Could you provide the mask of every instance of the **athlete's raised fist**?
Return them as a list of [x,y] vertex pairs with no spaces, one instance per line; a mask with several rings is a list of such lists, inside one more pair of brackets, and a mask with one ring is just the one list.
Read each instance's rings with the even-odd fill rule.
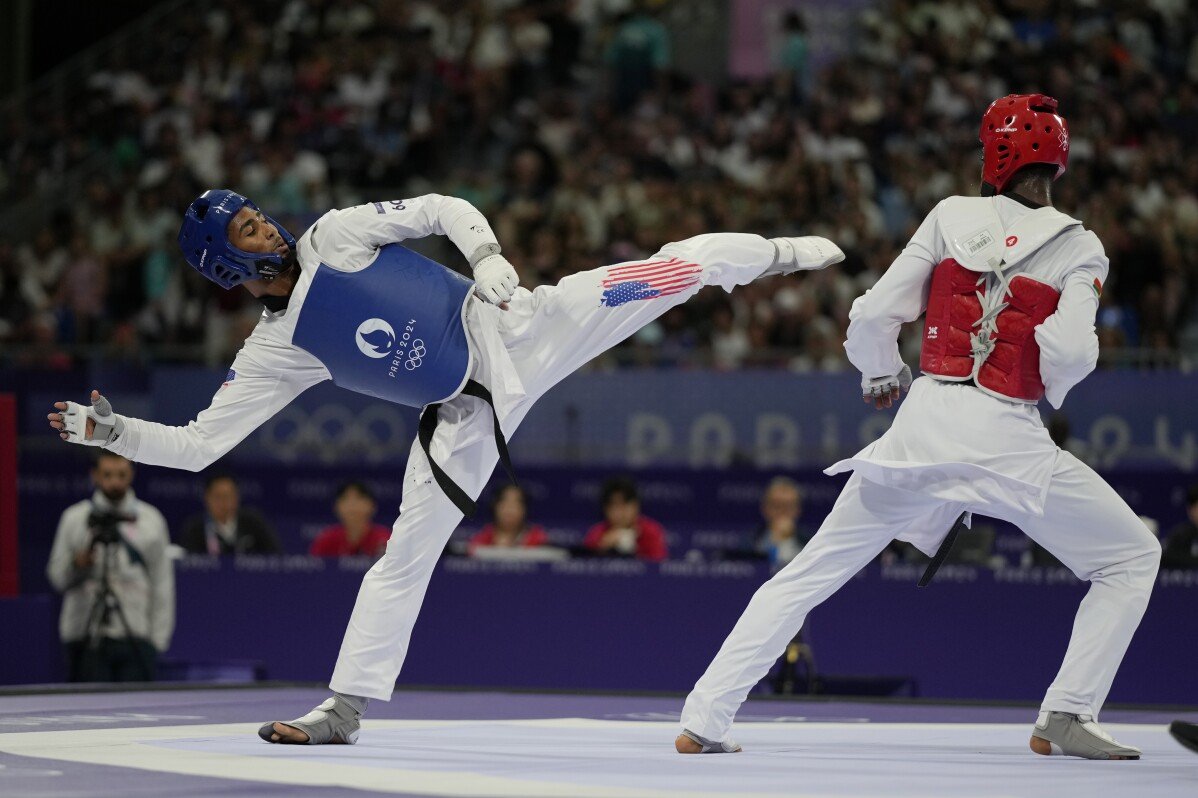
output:
[[501,254],[491,254],[481,259],[474,267],[475,293],[480,299],[505,309],[519,283],[519,277],[514,267]]

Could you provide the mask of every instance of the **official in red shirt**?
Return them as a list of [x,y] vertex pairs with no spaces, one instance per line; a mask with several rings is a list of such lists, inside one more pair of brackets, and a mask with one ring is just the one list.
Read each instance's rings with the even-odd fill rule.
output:
[[494,499],[492,507],[492,521],[470,539],[467,552],[472,556],[479,547],[535,547],[545,545],[548,541],[546,534],[541,526],[528,523],[526,494],[518,485],[508,484],[499,489]]
[[640,505],[638,489],[634,482],[627,478],[615,478],[605,482],[602,492],[602,508],[606,520],[591,527],[584,540],[584,546],[597,554],[612,556],[634,557],[643,560],[658,562],[668,557],[665,529],[656,521],[640,514]]
[[359,556],[380,557],[385,551],[391,532],[389,528],[373,522],[377,507],[376,499],[368,486],[361,482],[351,481],[338,488],[334,505],[334,511],[340,522],[321,531],[313,541],[309,550],[310,555],[326,557]]

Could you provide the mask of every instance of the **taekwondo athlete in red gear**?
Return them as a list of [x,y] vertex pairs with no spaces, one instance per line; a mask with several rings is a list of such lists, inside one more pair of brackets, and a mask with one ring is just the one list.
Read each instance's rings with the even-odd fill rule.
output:
[[[209,407],[187,426],[174,427],[114,414],[108,399],[93,391],[90,406],[59,401],[49,423],[68,442],[103,446],[134,461],[199,471],[218,459],[306,389],[325,380],[383,400],[424,408],[404,475],[402,504],[386,552],[364,577],[330,684],[334,695],[300,719],[263,725],[258,734],[270,743],[355,743],[368,699],[390,699],[431,574],[447,540],[476,499],[500,458],[506,462],[506,442],[537,398],[575,370],[710,284],[729,290],[764,276],[825,267],[845,257],[831,241],[816,237],[768,239],[741,233],[708,234],[666,245],[653,257],[571,275],[556,285],[523,290],[484,216],[464,200],[434,194],[329,211],[297,240],[241,194],[213,189],[191,203],[180,231],[179,245],[190,266],[227,289],[241,284],[264,303],[263,313]],[[435,234],[446,235],[469,260],[473,282],[402,247],[398,242]]]
[[[1080,607],[1063,664],[1045,696],[1031,736],[1032,750],[1100,759],[1135,759],[1140,751],[1112,740],[1096,722],[1119,665],[1147,605],[1160,563],[1160,544],[1128,506],[1093,470],[1053,444],[1035,405],[1042,396],[1059,408],[1068,392],[1095,368],[1099,352],[1094,322],[1109,263],[1095,234],[1051,206],[1051,185],[1067,168],[1069,131],[1054,99],[1041,95],[1011,95],[993,102],[982,119],[983,197],[949,197],[936,206],[877,284],[853,303],[845,348],[850,361],[861,371],[863,399],[884,410],[910,389],[888,432],[856,455],[826,469],[829,474],[853,472],[830,514],[804,551],[760,589],[685,702],[676,749],[683,753],[738,751],[729,736],[736,710],[802,625],[806,615],[897,538],[932,556],[961,514],[978,513],[1013,522],[1091,586]],[[925,315],[921,364],[924,376],[913,382],[896,344],[900,327]]]

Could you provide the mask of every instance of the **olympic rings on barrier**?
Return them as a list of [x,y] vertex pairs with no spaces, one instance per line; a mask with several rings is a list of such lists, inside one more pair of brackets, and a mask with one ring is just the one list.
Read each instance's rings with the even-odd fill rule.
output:
[[410,448],[414,435],[415,411],[380,401],[367,404],[357,410],[340,403],[321,404],[309,410],[297,404],[287,407],[272,418],[255,433],[253,439],[267,455],[284,462],[295,462],[309,457],[323,463],[347,462],[364,460],[373,463],[388,461],[400,463]]

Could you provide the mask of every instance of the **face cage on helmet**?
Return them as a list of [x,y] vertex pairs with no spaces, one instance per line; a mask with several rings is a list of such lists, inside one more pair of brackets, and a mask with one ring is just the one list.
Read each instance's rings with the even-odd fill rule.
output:
[[[270,281],[286,271],[292,263],[281,255],[251,253],[236,247],[228,241],[227,231],[221,231],[224,252],[213,255],[208,268],[193,266],[203,276],[227,290],[248,281],[259,279]],[[291,258],[296,258],[296,240],[280,223],[264,213],[264,218],[274,226],[279,235],[287,245]],[[257,205],[247,199],[241,207],[249,207],[256,211],[261,212]]]

